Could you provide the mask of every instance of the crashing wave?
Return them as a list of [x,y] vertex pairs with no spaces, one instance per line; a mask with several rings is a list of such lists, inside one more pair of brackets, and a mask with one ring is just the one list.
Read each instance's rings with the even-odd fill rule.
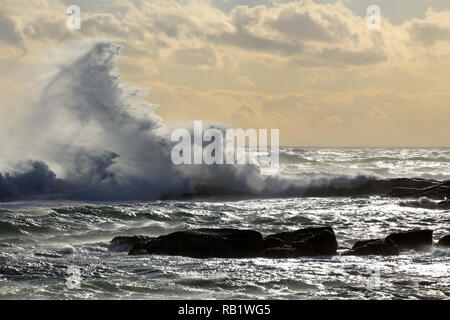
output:
[[63,64],[55,61],[46,74],[39,74],[39,81],[32,81],[33,90],[27,91],[27,98],[19,103],[14,117],[3,119],[1,124],[20,129],[8,133],[8,142],[13,145],[19,145],[26,150],[26,158],[13,152],[1,156],[6,163],[0,172],[0,200],[51,197],[75,199],[108,200],[143,199],[149,200],[188,195],[221,195],[230,194],[260,196],[349,196],[386,193],[396,186],[422,187],[431,186],[432,181],[408,179],[398,180],[382,180],[368,176],[348,176],[328,174],[281,174],[277,176],[261,176],[257,167],[253,165],[197,165],[176,167],[172,163],[170,155],[173,144],[164,133],[162,121],[154,112],[156,106],[142,100],[148,91],[123,82],[115,64],[120,54],[120,46],[113,42],[105,41],[95,41],[88,44],[78,42],[79,50],[59,49],[63,55],[69,55]]

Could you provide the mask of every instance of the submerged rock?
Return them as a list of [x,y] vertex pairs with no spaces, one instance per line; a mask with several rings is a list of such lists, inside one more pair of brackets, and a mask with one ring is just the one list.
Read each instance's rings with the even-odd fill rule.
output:
[[[392,191],[387,194],[387,196],[393,197],[408,198],[406,197],[412,198],[416,198],[425,197],[433,199],[443,199],[450,198],[450,180],[443,182],[434,184],[423,188],[402,186],[393,188]],[[445,205],[445,202],[442,204]]]
[[65,255],[69,255],[74,254],[75,250],[73,247],[69,246],[67,247],[61,248],[56,251],[57,253]]
[[437,246],[444,247],[448,247],[449,249],[450,245],[450,235],[447,235],[445,236],[439,240]]
[[386,237],[385,241],[391,241],[398,246],[400,250],[417,249],[422,249],[431,246],[433,242],[432,237],[433,231],[428,229],[421,230],[417,229],[408,231],[390,234],[390,235]]
[[424,188],[438,185],[440,182],[435,180],[423,179],[400,178],[388,179],[377,179],[362,177],[357,181],[347,181],[348,183],[339,184],[338,186],[317,184],[318,185],[310,185],[303,195],[309,197],[348,196],[359,196],[379,194],[380,195],[384,195],[391,192],[395,188],[401,187],[406,188]]
[[444,200],[437,203],[437,207],[440,209],[450,209],[450,200],[446,199],[448,200]]
[[356,242],[352,248],[345,252],[341,254],[346,255],[355,255],[359,256],[364,255],[380,255],[384,256],[395,255],[399,255],[400,250],[392,241],[380,239],[372,239],[370,240],[365,240]]
[[237,258],[254,257],[258,256],[263,249],[263,237],[259,232],[248,230],[226,229],[195,229],[197,230],[175,232],[170,234],[151,239],[143,245],[139,243],[130,250],[130,254],[141,253],[144,248],[148,254],[160,254],[186,256],[196,258]]
[[299,256],[296,249],[291,247],[273,247],[275,248],[270,248],[265,250],[262,252],[262,256],[268,258],[294,258],[299,257]]

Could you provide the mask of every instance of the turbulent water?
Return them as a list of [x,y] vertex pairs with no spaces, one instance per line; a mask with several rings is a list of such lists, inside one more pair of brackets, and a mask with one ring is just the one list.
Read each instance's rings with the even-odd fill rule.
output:
[[104,40],[86,43],[71,43],[46,53],[49,63],[39,60],[24,67],[26,76],[13,85],[20,92],[3,105],[11,116],[0,120],[0,298],[34,299],[103,298],[284,298],[288,299],[339,298],[449,298],[449,252],[440,248],[425,252],[407,252],[395,257],[360,257],[338,256],[274,260],[262,259],[197,259],[161,256],[129,256],[125,253],[108,252],[108,243],[114,236],[138,234],[156,236],[174,231],[202,227],[227,227],[255,229],[265,234],[313,226],[333,226],[342,250],[360,239],[382,237],[390,232],[418,227],[434,229],[434,240],[450,232],[448,210],[440,209],[432,199],[403,200],[381,197],[389,190],[384,179],[401,177],[450,180],[450,149],[348,149],[280,148],[281,172],[275,176],[262,176],[254,165],[174,166],[170,158],[170,131],[154,112],[155,106],[142,101],[145,90],[123,83],[116,67],[120,47]]
[[[244,198],[214,196],[182,200],[92,202],[70,201],[29,201],[0,203],[0,298],[40,298],[63,299],[70,298],[121,299],[125,298],[148,299],[204,298],[345,299],[426,299],[431,298],[446,299],[450,298],[450,251],[437,248],[426,252],[406,252],[394,257],[357,257],[345,256],[286,259],[199,259],[163,256],[129,256],[125,253],[108,252],[108,243],[114,236],[139,234],[156,236],[178,230],[202,227],[226,227],[254,229],[266,234],[311,226],[334,226],[341,249],[350,246],[357,240],[384,236],[389,232],[414,228],[433,228],[435,242],[443,235],[450,233],[449,210],[435,209],[431,199],[405,200],[377,196],[357,197],[286,197]],[[449,149],[304,149],[286,148],[283,153],[288,154],[292,169],[317,172],[327,169],[376,171],[391,176],[420,176],[449,178]],[[80,289],[72,289],[66,282],[72,275],[67,273],[69,267],[79,268],[81,275]]]

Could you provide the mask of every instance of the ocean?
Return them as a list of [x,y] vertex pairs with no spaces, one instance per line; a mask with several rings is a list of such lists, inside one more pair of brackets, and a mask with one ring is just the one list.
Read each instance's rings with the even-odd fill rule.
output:
[[352,246],[357,240],[383,237],[392,232],[420,228],[434,229],[434,242],[450,232],[449,210],[439,208],[434,200],[426,198],[414,199],[389,198],[379,194],[334,196],[336,195],[307,196],[309,186],[333,185],[333,190],[342,186],[358,185],[362,179],[417,178],[450,180],[450,149],[401,149],[363,148],[351,149],[290,147],[281,149],[280,160],[283,173],[305,183],[297,186],[295,193],[236,193],[211,192],[161,200],[79,200],[53,196],[52,199],[34,196],[25,200],[11,200],[0,203],[0,299],[299,299],[450,299],[450,251],[435,247],[427,251],[402,252],[399,256],[354,256],[306,257],[291,259],[202,259],[157,255],[130,256],[125,252],[110,252],[107,245],[113,237],[121,235],[140,235],[157,236],[180,230],[199,228],[233,228],[258,230],[264,235],[277,232],[317,226],[332,226],[335,231],[340,251]]

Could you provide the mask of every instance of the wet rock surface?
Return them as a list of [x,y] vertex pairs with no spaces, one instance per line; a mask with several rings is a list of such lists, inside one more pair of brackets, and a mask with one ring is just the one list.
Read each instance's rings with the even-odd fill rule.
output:
[[383,239],[372,239],[370,240],[359,241],[349,250],[344,252],[343,255],[358,255],[356,256],[365,255],[379,255],[384,256],[395,255],[399,255],[400,251],[398,247],[391,241],[387,241]]
[[[268,235],[264,239],[260,232],[249,230],[227,229],[199,229],[184,231],[180,231],[158,237],[135,236],[131,237],[116,237],[110,242],[109,251],[128,251],[129,255],[148,254],[183,256],[197,258],[251,258],[255,257],[278,258],[294,258],[306,256],[330,256],[337,255],[338,243],[333,228],[328,227],[301,229]],[[387,256],[398,255],[403,251],[412,250],[424,250],[429,248],[433,245],[432,239],[433,231],[428,229],[415,229],[407,231],[392,233],[383,239],[373,239],[357,241],[352,248],[341,253],[343,255],[354,255],[358,256],[373,255]],[[450,247],[450,234],[439,240],[438,246]]]
[[265,257],[280,258],[286,258],[306,256],[336,255],[338,246],[334,230],[330,227],[322,227],[318,228],[314,228],[300,229],[295,231],[278,233],[267,236],[264,240],[264,246],[265,250],[261,255]]
[[327,228],[317,233],[303,239],[304,240],[295,241],[293,245],[301,256],[327,255],[336,255],[338,246],[336,238],[334,232],[331,228]]
[[110,251],[114,251],[118,252],[125,251],[129,252],[131,249],[135,247],[143,244],[147,242],[151,239],[153,239],[151,237],[143,236],[133,236],[129,237],[125,236],[118,236],[111,240],[110,245],[109,243],[108,250]]
[[412,230],[404,232],[393,233],[386,237],[385,241],[391,241],[398,246],[400,250],[405,250],[414,249],[418,250],[426,248],[432,246],[433,242],[432,236],[434,231],[427,229],[421,230],[415,229],[417,230]]
[[[450,198],[450,181],[439,182],[435,182],[429,181],[429,185],[425,187],[418,187],[417,185],[413,187],[404,185],[397,187],[392,188],[392,191],[386,195],[390,197],[409,198],[415,198],[426,197],[432,199],[446,199]],[[441,205],[445,206],[447,202],[443,201]]]
[[440,209],[450,209],[450,200],[444,200],[442,201],[441,201],[437,203],[437,207]]
[[130,254],[136,254],[140,253],[174,255],[185,256],[197,258],[238,258],[255,257],[259,255],[263,248],[263,237],[259,232],[250,230],[224,229],[197,229],[195,230],[174,232],[170,234],[150,239],[142,244],[138,244],[130,250]]
[[440,247],[445,247],[450,248],[450,235],[447,235],[443,237],[439,240],[437,245]]
[[154,238],[142,236],[126,237],[117,237],[112,240],[109,247],[110,251],[128,251],[130,255],[143,254],[157,254],[187,256],[197,258],[237,258],[260,257],[290,257],[326,255],[335,255],[337,251],[337,241],[333,230],[330,226],[321,228],[310,228],[270,235],[264,239],[258,231],[231,229],[200,229],[185,231],[180,231]]
[[294,258],[299,257],[299,256],[296,249],[291,247],[273,247],[275,248],[270,248],[262,252],[262,256],[268,258]]
[[424,250],[431,247],[433,243],[432,236],[434,231],[427,229],[415,229],[407,231],[389,234],[385,239],[379,239],[361,240],[355,243],[351,249],[342,253],[344,255],[380,255],[384,256],[391,255],[399,255],[401,251],[408,250]]

